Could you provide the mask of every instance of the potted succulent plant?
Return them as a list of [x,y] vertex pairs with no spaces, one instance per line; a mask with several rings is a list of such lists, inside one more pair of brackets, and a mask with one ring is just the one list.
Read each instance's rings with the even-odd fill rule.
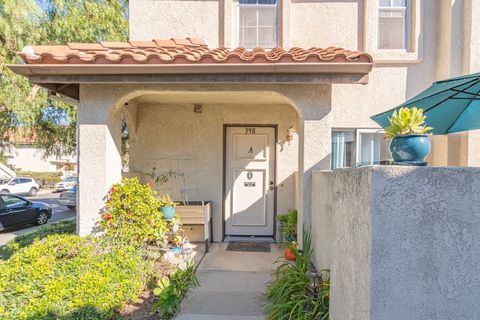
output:
[[175,212],[175,208],[177,204],[171,199],[169,195],[167,195],[160,198],[160,207],[162,214],[163,219],[168,220],[170,220],[174,218]]
[[395,111],[390,119],[390,126],[385,129],[385,134],[387,138],[392,138],[390,145],[390,149],[393,159],[396,164],[411,165],[426,165],[425,159],[431,151],[431,144],[427,134],[433,128],[425,126],[425,121],[426,117],[423,113],[423,109],[414,107],[410,108],[403,107]]

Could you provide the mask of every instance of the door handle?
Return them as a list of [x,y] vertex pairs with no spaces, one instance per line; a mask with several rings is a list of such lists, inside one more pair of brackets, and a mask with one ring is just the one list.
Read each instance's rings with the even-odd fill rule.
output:
[[270,181],[270,185],[269,189],[272,190],[274,190],[274,182],[272,181]]

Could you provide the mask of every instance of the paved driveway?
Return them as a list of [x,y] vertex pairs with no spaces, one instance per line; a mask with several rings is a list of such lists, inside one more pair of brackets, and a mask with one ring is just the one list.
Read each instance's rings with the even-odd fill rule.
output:
[[[25,197],[33,201],[37,201],[46,203],[50,204],[53,210],[53,214],[51,219],[49,220],[47,224],[57,221],[69,218],[74,218],[76,215],[76,209],[68,209],[67,207],[58,205],[57,200],[58,202],[59,193],[47,193],[45,194],[40,194],[36,196],[32,197]],[[20,225],[0,232],[0,246],[19,235],[31,232],[39,226],[33,226],[28,224],[26,225]]]

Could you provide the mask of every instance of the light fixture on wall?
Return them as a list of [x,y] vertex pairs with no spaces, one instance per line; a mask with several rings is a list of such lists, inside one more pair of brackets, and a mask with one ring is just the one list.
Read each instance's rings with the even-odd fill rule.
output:
[[194,112],[197,113],[201,113],[203,112],[203,108],[204,108],[203,104],[195,104],[194,107]]
[[290,126],[288,130],[287,137],[286,135],[286,140],[290,145],[290,143],[293,139],[294,137],[294,133],[295,135],[296,131],[293,126]]

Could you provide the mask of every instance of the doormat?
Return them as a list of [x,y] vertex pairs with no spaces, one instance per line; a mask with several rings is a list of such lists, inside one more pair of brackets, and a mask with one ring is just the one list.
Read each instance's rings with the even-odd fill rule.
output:
[[271,252],[271,248],[270,246],[271,244],[267,242],[229,242],[226,250],[229,251],[251,252]]

